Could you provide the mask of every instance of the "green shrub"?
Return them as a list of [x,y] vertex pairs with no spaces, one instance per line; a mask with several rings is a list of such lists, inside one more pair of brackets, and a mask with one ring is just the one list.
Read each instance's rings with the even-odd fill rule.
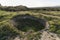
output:
[[4,24],[6,25],[0,26],[0,40],[5,40],[9,38],[7,37],[12,37],[18,35],[19,34],[14,27],[8,26],[10,25]]

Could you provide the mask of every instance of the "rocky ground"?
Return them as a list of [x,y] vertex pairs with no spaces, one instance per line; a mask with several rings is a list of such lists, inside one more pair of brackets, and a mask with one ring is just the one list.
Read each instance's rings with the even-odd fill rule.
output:
[[[57,34],[46,31],[43,31],[40,39],[37,40],[60,40],[60,37],[57,36]],[[20,36],[18,36],[13,39],[15,40],[29,40],[26,36],[24,39],[19,37]],[[34,40],[36,39],[31,39]]]
[[43,32],[41,36],[41,40],[60,40],[60,37],[56,36],[58,35],[47,31],[43,31]]

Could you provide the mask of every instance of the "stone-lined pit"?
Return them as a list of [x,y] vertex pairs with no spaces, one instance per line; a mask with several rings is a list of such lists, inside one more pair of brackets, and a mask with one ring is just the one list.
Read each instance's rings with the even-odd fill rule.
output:
[[18,15],[14,17],[11,19],[11,23],[17,28],[22,31],[27,32],[25,31],[31,30],[38,31],[43,29],[47,27],[47,21],[43,19],[40,19],[36,17],[26,14],[27,15]]

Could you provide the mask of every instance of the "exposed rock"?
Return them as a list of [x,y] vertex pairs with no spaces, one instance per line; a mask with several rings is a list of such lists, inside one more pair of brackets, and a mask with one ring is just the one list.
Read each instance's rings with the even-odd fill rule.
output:
[[15,37],[15,39],[13,40],[20,40],[19,36]]
[[60,40],[60,37],[57,36],[57,34],[45,31],[44,30],[41,36],[41,40]]
[[[30,39],[28,38],[28,36],[26,36],[24,38],[21,38],[18,36],[13,39],[13,40],[60,40],[60,37],[57,36],[57,34],[46,31],[43,31],[41,35],[38,35],[41,36],[41,38],[38,38],[36,37],[36,38]],[[26,35],[30,35],[30,33]],[[37,35],[36,35],[37,36]],[[36,39],[37,38],[37,39]]]

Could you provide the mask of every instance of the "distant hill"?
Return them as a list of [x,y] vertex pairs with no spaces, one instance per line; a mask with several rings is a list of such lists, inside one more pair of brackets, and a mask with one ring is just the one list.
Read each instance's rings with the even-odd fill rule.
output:
[[0,6],[0,10],[11,11],[25,11],[29,9],[25,6],[19,5],[21,6]]
[[53,7],[40,7],[28,8],[31,10],[40,10],[51,11],[60,11],[60,6],[57,6]]
[[17,6],[4,6],[0,5],[0,10],[11,11],[23,11],[34,10],[39,10],[50,11],[60,11],[60,6],[50,7],[39,7],[29,8],[25,6],[21,5]]

